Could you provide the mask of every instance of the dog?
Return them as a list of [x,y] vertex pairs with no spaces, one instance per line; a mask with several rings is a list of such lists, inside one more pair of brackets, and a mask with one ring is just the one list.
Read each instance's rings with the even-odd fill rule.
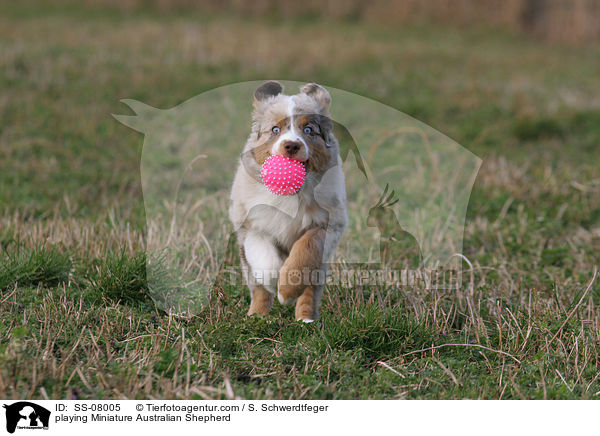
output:
[[[266,315],[272,307],[275,294],[283,305],[295,304],[295,320],[311,322],[317,319],[327,272],[327,264],[347,227],[346,194],[338,142],[333,133],[333,123],[330,117],[331,96],[325,88],[315,83],[304,85],[297,95],[285,95],[281,83],[270,81],[257,88],[254,94],[251,132],[245,145],[231,190],[229,216],[236,232],[243,275],[252,295],[248,315]],[[261,166],[270,155],[279,155],[298,160],[305,165],[306,177],[300,191],[293,195],[279,196],[272,193],[262,184],[260,176]]]

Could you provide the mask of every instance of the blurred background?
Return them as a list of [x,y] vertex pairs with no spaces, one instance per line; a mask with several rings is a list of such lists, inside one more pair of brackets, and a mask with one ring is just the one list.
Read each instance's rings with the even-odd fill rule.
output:
[[576,160],[578,173],[589,166],[589,151],[595,149],[598,130],[600,6],[593,0],[380,1],[238,1],[141,0],[27,1],[21,2],[0,2],[0,144],[2,148],[0,201],[5,210],[32,216],[54,214],[94,217],[112,208],[128,219],[143,223],[138,165],[142,141],[140,135],[118,124],[109,114],[124,111],[119,99],[134,98],[160,108],[172,107],[208,89],[233,82],[276,78],[318,82],[373,98],[420,119],[483,157],[510,154],[511,161],[535,149],[536,159],[556,160],[558,150],[563,160]]
[[205,12],[223,12],[256,17],[263,16],[310,19],[318,16],[344,20],[391,24],[402,24],[417,21],[458,26],[484,25],[513,30],[545,39],[578,43],[594,41],[600,39],[600,4],[594,0],[434,0],[427,1],[411,0],[376,0],[365,2],[358,0],[308,0],[301,2],[290,0],[257,0],[249,2],[242,0],[207,0],[203,1],[183,0],[88,0],[80,2],[70,0],[72,4],[83,4],[99,6],[109,6],[126,11],[133,11],[143,9],[156,9],[163,12],[198,10]]

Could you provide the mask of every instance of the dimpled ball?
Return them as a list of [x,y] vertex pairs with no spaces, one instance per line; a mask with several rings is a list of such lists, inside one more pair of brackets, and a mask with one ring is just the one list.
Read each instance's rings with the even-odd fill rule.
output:
[[300,190],[305,180],[306,172],[303,163],[297,160],[278,155],[272,155],[262,164],[261,173],[262,182],[269,191],[277,195],[290,195],[294,194]]

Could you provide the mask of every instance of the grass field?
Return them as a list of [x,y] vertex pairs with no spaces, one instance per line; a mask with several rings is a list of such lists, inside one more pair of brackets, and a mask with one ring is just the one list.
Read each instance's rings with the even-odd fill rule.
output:
[[[22,6],[2,2],[0,14],[0,398],[108,398],[443,399],[596,398],[600,393],[600,280],[594,274],[600,254],[600,47],[563,47],[489,29],[458,30],[417,24],[400,27],[306,19],[284,23],[276,19],[145,10],[136,14],[104,8]],[[464,245],[465,267],[473,275],[473,287],[457,293],[403,291],[390,296],[378,290],[336,287],[325,292],[320,323],[304,325],[292,321],[293,309],[276,305],[269,318],[247,318],[248,291],[234,287],[217,296],[205,310],[191,319],[179,319],[159,310],[149,296],[145,272],[145,220],[139,171],[142,136],[115,121],[109,114],[125,112],[119,100],[130,97],[160,108],[169,108],[208,89],[233,82],[274,78],[317,82],[373,98],[417,118],[459,142],[484,160],[468,208]]]

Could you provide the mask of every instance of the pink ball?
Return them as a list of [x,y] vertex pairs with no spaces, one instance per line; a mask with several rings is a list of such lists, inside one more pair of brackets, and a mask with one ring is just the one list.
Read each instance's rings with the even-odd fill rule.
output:
[[297,160],[278,155],[272,155],[266,160],[262,166],[261,173],[262,182],[269,191],[277,195],[292,195],[300,190],[305,180],[306,172],[303,163]]

